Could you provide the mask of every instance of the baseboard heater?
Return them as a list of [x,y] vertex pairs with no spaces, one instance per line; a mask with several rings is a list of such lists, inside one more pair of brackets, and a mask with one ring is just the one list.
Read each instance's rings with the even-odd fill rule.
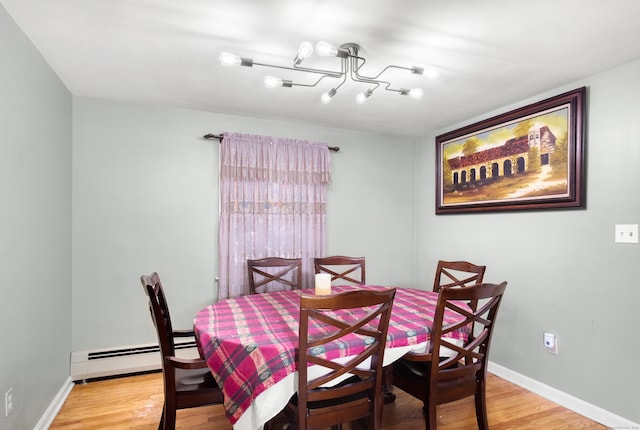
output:
[[[144,344],[105,349],[78,351],[72,351],[70,371],[73,381],[78,382],[108,377],[121,376],[161,369],[161,360],[160,349],[157,344]],[[189,358],[198,357],[195,341],[176,343],[176,354],[181,357]]]

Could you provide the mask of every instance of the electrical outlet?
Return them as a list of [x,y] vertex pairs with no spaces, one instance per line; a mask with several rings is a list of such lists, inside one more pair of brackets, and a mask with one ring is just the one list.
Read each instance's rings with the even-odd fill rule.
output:
[[5,418],[9,416],[9,414],[11,414],[13,407],[13,387],[11,387],[6,391],[5,396]]
[[552,354],[557,355],[558,353],[557,340],[554,334],[550,333],[544,333],[543,338],[543,343],[548,352]]

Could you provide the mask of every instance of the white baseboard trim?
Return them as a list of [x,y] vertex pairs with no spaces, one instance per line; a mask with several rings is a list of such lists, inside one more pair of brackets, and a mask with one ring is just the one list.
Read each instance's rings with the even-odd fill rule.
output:
[[68,377],[51,403],[43,415],[35,426],[33,430],[47,430],[50,426],[60,410],[71,391],[74,385],[72,378]]
[[630,421],[613,413],[575,397],[500,365],[493,362],[489,362],[488,371],[512,383],[530,391],[579,414],[612,429],[640,429],[640,425]]

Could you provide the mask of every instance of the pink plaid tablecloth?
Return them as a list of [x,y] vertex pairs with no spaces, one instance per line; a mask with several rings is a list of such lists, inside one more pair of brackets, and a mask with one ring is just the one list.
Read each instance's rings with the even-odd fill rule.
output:
[[[296,370],[295,355],[298,344],[299,298],[302,293],[313,294],[313,290],[285,291],[251,295],[222,301],[202,309],[194,318],[194,327],[202,353],[217,382],[222,388],[225,397],[224,406],[228,418],[232,424],[236,422],[257,396]],[[419,344],[428,341],[438,295],[430,291],[404,288],[397,288],[389,326],[386,349]],[[364,349],[363,339],[356,338],[351,342],[341,343],[319,353],[330,359],[355,355]],[[385,287],[369,286],[343,286],[333,287],[333,292],[340,292],[358,288],[381,289]],[[462,340],[466,335],[463,331],[453,336]],[[310,334],[320,329],[310,327]]]

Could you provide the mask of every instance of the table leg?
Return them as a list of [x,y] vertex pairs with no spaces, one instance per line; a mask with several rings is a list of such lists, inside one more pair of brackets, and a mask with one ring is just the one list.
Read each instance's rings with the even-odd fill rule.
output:
[[382,392],[385,404],[393,403],[395,401],[396,397],[392,391],[393,387],[392,382],[392,365],[383,368],[384,375],[383,373],[383,381]]

